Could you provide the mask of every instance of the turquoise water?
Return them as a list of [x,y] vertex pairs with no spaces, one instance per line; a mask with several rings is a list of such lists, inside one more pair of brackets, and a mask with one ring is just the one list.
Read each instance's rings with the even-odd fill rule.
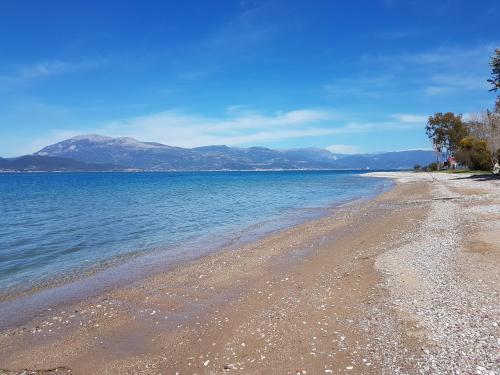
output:
[[183,173],[118,173],[0,174],[0,296],[26,290],[49,281],[75,276],[91,269],[141,254],[159,254],[166,262],[201,255],[236,238],[251,238],[254,234],[280,228],[320,214],[324,207],[376,194],[390,183],[384,180],[359,177],[359,171],[301,172],[217,172]]

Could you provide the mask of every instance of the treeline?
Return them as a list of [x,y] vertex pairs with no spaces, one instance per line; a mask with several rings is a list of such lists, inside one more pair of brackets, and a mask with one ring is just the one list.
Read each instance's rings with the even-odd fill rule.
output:
[[[500,158],[500,94],[496,99],[495,107],[493,111],[488,110],[470,117],[465,121],[462,114],[446,113],[437,113],[429,117],[426,127],[426,134],[431,139],[437,155],[437,162],[428,169],[439,169],[444,166],[449,167],[456,162],[469,169],[484,170],[492,170],[498,173]],[[491,59],[492,77],[487,81],[493,85],[490,91],[496,91],[500,89],[500,49],[496,49],[495,54]]]

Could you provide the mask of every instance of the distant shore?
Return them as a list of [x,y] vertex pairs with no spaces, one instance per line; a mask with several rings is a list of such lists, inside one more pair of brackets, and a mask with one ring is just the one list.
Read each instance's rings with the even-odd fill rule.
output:
[[113,374],[193,374],[243,373],[248,374],[392,373],[441,372],[487,373],[498,370],[497,353],[498,324],[500,320],[499,296],[500,232],[500,188],[498,180],[472,179],[467,176],[403,172],[369,173],[373,177],[395,178],[398,186],[376,198],[339,207],[329,216],[309,221],[231,250],[212,254],[162,273],[78,303],[47,311],[23,326],[2,332],[0,339],[0,367],[9,374],[20,374],[22,369],[38,370],[32,373]]

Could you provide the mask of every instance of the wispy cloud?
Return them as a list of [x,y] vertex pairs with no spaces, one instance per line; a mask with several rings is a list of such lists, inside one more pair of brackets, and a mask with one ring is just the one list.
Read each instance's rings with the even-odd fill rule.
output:
[[[236,146],[258,145],[269,142],[300,138],[323,137],[388,130],[401,131],[422,126],[420,117],[413,118],[409,115],[388,115],[385,121],[375,122],[361,122],[349,120],[348,115],[325,109],[300,109],[289,111],[279,111],[269,114],[264,114],[249,110],[245,107],[240,110],[233,108],[231,112],[219,117],[212,117],[172,110],[104,123],[93,127],[89,126],[80,132],[76,131],[58,130],[53,132],[48,138],[52,139],[61,135],[73,136],[78,134],[90,132],[110,136],[125,136],[147,141],[154,141],[176,146],[191,147],[214,144],[224,144]],[[348,149],[346,145],[333,145],[339,150],[344,146],[342,153],[351,153],[359,151],[352,148]],[[44,143],[36,140],[37,145]]]
[[145,138],[169,144],[188,147],[219,143],[234,145],[307,136],[315,136],[331,133],[328,128],[317,127],[339,118],[333,111],[317,109],[303,109],[283,112],[279,111],[269,115],[246,111],[241,112],[233,112],[222,117],[209,117],[196,114],[189,114],[174,110],[161,112],[139,117],[111,122],[101,126],[96,131],[104,134],[123,135],[144,139]]
[[260,2],[255,2],[242,7],[243,9],[240,13],[213,33],[206,41],[206,46],[212,49],[217,48],[228,49],[235,49],[240,50],[253,46],[253,47],[265,41],[269,41],[273,37],[278,25],[277,19],[272,17],[275,11],[275,3],[272,1],[264,1]]
[[485,44],[472,48],[437,48],[432,50],[409,53],[370,55],[363,56],[359,62],[359,74],[352,77],[346,77],[329,82],[322,87],[331,98],[345,97],[381,99],[385,97],[406,95],[408,97],[450,95],[460,92],[469,94],[473,93],[478,94],[487,92],[488,86],[487,82],[489,57],[494,49],[495,44]]
[[401,63],[417,65],[432,65],[444,69],[462,67],[467,67],[481,65],[483,60],[488,61],[490,55],[495,47],[496,43],[487,43],[470,47],[465,46],[455,47],[441,47],[423,51],[408,53],[390,54],[377,56],[378,62],[391,63]]
[[104,59],[81,61],[65,61],[55,59],[57,60],[51,60],[41,61],[27,65],[20,65],[15,67],[9,72],[5,72],[0,75],[0,82],[7,83],[27,83],[39,79],[55,76],[100,68],[108,64],[108,60]]
[[424,91],[426,95],[433,96],[448,94],[467,90],[471,91],[473,90],[486,92],[488,89],[488,84],[485,77],[475,76],[474,74],[460,75],[453,73],[449,74],[441,74],[430,77],[430,85],[426,87]]
[[397,113],[399,114],[394,114],[390,116],[392,118],[398,122],[407,124],[408,123],[412,124],[421,123],[426,123],[428,119],[428,116],[424,115],[413,114]]
[[357,77],[349,78],[342,78],[330,83],[324,85],[323,89],[327,92],[329,96],[334,98],[347,96],[352,97],[360,97],[375,98],[384,96],[396,89],[396,79],[393,74],[380,74],[368,75],[361,75]]

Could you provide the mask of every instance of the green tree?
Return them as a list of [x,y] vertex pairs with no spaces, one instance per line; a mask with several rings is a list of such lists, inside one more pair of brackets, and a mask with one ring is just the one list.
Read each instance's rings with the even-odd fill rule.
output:
[[[500,89],[500,49],[496,49],[495,51],[495,55],[492,56],[491,59],[490,65],[492,69],[492,78],[487,81],[492,84],[493,87],[489,90],[495,92]],[[496,100],[496,112],[500,114],[500,95],[499,95]]]
[[486,141],[477,138],[473,136],[467,136],[459,142],[459,147],[456,153],[456,160],[472,169],[483,170],[490,170],[492,167],[492,153]]
[[429,117],[426,127],[426,134],[432,141],[435,149],[437,150],[438,154],[442,154],[446,156],[446,160],[450,156],[452,156],[457,149],[460,141],[468,135],[468,130],[464,123],[463,123],[461,114],[455,115],[454,113],[450,112],[444,114],[439,112]]

